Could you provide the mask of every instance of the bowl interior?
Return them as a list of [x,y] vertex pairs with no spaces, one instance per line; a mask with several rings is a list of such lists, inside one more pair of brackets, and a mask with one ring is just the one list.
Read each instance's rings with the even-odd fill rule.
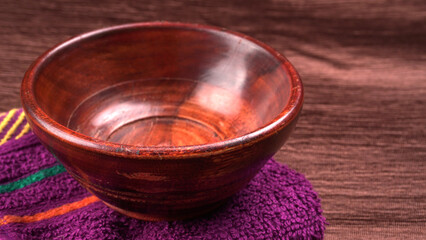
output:
[[244,38],[224,31],[184,26],[157,26],[118,28],[96,32],[78,37],[58,47],[50,53],[37,74],[33,89],[36,100],[41,109],[55,121],[75,131],[94,138],[122,144],[149,146],[182,146],[206,144],[243,136],[268,124],[282,112],[289,100],[291,89],[290,77],[280,61],[274,55],[255,43]]

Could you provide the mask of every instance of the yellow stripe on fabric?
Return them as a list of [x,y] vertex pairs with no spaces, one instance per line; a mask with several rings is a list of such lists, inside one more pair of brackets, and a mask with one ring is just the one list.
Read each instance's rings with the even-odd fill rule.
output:
[[38,213],[34,215],[21,216],[11,215],[7,215],[3,216],[0,220],[0,226],[5,225],[11,223],[28,223],[35,222],[48,219],[54,217],[62,215],[67,213],[84,207],[92,203],[99,201],[98,197],[90,196],[78,201],[72,203],[66,204],[56,208],[48,210],[44,212]]
[[0,141],[0,146],[5,143],[6,143],[8,139],[9,139],[19,126],[21,124],[25,117],[25,113],[23,112],[22,111],[18,118],[12,126],[8,131],[4,137]]
[[3,113],[0,113],[0,117],[4,116],[5,115],[7,114],[5,112],[1,112]]
[[6,116],[5,116],[0,124],[0,133],[2,132],[5,127],[6,127],[9,122],[13,117],[15,113],[18,109],[13,109],[11,110],[10,110]]
[[30,129],[30,127],[28,123],[27,123],[21,131],[15,138],[15,139],[19,139],[20,138],[27,133]]

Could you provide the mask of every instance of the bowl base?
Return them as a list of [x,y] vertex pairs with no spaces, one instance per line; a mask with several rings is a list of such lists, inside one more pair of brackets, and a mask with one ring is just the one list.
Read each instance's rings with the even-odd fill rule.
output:
[[123,209],[112,205],[103,201],[102,202],[110,208],[126,216],[141,220],[148,221],[156,222],[161,221],[173,221],[190,219],[195,218],[209,213],[219,208],[226,203],[227,199],[221,201],[205,206],[194,211],[171,215],[162,215],[150,214],[135,212]]
[[131,122],[120,127],[113,132],[108,136],[107,141],[132,145],[144,145],[167,146],[177,146],[202,144],[206,142],[210,142],[221,141],[222,139],[218,133],[212,128],[202,123],[186,118],[175,116],[162,116],[158,117],[151,117],[145,118]]

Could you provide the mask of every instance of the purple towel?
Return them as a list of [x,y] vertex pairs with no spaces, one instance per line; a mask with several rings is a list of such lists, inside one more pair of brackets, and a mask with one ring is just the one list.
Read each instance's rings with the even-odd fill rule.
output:
[[130,218],[113,211],[99,201],[78,184],[50,154],[31,132],[26,133],[25,119],[20,118],[21,110],[0,115],[0,139],[6,139],[0,147],[0,239],[323,239],[325,227],[325,219],[321,214],[320,199],[304,176],[278,163],[271,159],[247,187],[234,196],[222,207],[210,214],[191,220],[168,222],[148,222]]

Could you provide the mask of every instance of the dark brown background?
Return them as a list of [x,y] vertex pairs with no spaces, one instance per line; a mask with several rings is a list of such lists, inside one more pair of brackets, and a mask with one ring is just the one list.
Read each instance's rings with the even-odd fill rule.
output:
[[289,1],[256,0],[234,1],[225,0],[209,1],[141,1],[137,2],[107,1],[52,1],[48,0],[32,1],[0,0],[0,112],[20,106],[19,95],[20,81],[31,62],[44,51],[56,44],[74,35],[97,28],[129,22],[163,20],[202,23],[224,27],[250,35],[267,43],[286,55],[299,71],[306,89],[305,106],[296,131],[283,149],[276,155],[276,159],[305,174],[322,198],[324,213],[329,223],[325,239],[426,239],[426,4],[423,0],[399,1],[377,1],[359,0],[342,3],[334,0],[306,1],[295,0]]

